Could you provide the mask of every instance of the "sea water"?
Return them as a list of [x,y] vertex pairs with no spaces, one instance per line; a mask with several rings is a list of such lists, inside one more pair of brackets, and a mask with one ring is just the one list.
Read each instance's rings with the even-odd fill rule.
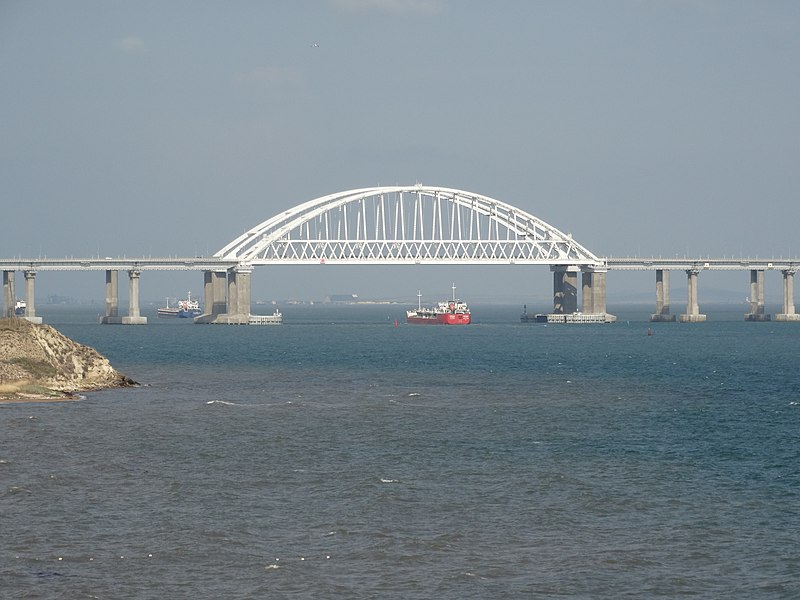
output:
[[404,325],[402,305],[283,308],[285,325],[272,327],[196,326],[187,321],[150,318],[147,326],[99,326],[92,308],[40,308],[45,320],[73,339],[95,347],[142,387],[91,393],[78,402],[0,405],[0,596],[4,598],[675,598],[800,598],[800,323],[744,323],[742,310],[720,311],[704,324],[648,323],[646,310],[631,309],[614,325],[547,325],[519,323],[519,307],[473,307],[474,323],[466,328]]

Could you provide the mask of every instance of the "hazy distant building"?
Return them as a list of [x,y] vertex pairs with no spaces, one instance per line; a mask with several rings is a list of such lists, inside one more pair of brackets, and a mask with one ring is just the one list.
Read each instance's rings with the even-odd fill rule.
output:
[[325,303],[357,303],[359,300],[357,294],[336,294],[330,295],[325,297]]

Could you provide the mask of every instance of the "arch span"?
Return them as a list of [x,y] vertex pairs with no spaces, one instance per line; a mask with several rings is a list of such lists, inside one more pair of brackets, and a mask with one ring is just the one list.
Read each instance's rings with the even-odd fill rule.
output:
[[562,232],[528,212],[493,198],[461,190],[417,184],[406,186],[381,186],[344,191],[312,200],[285,211],[257,225],[222,248],[214,257],[252,265],[332,263],[361,264],[528,264],[587,266],[601,266],[603,261]]

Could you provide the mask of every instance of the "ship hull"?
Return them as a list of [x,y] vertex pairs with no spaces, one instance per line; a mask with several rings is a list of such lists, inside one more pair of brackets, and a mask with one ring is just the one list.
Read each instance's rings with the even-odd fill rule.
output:
[[158,317],[175,318],[193,318],[200,315],[201,311],[198,309],[189,310],[166,308],[158,308],[157,313]]
[[462,313],[442,313],[430,316],[425,316],[407,315],[407,323],[412,324],[443,325],[467,325],[471,323],[471,315]]

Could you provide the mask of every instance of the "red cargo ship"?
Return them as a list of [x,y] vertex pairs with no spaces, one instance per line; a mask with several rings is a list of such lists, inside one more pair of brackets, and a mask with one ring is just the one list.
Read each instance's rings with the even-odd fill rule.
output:
[[407,311],[407,323],[414,324],[434,324],[457,325],[466,325],[471,323],[471,313],[466,303],[456,298],[455,293],[456,288],[453,284],[453,296],[452,300],[445,302],[439,302],[436,307],[429,308],[421,306],[421,292],[418,292],[418,309]]

